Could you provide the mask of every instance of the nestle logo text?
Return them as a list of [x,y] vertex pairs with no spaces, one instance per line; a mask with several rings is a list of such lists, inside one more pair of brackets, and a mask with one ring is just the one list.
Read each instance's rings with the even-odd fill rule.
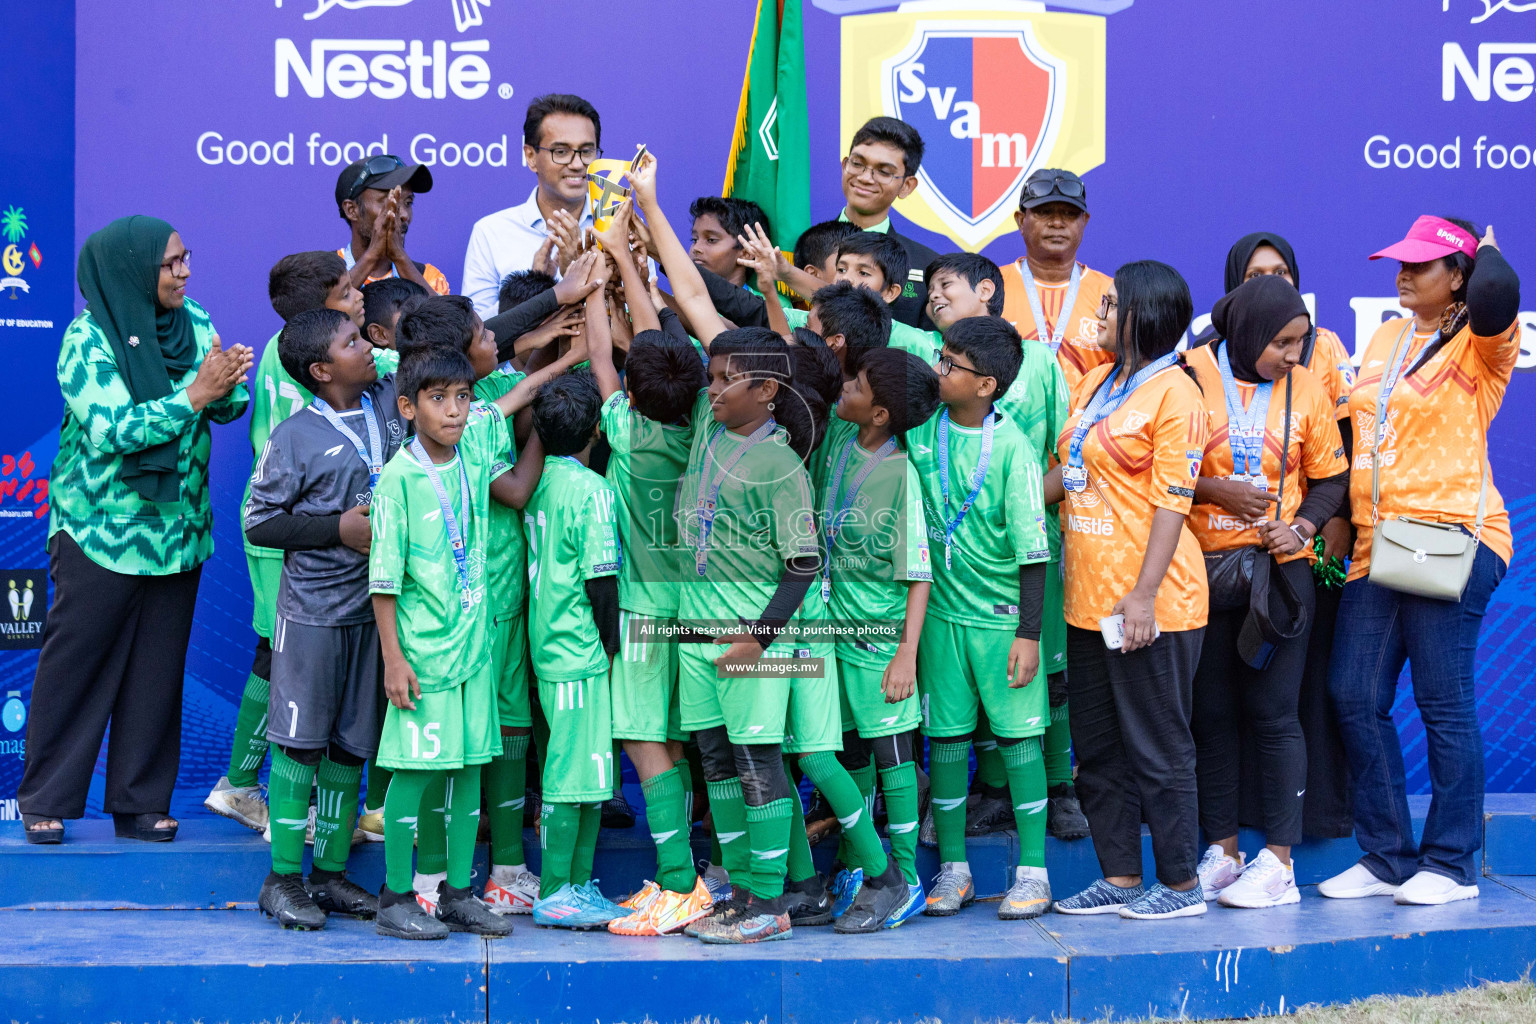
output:
[[339,99],[356,99],[367,93],[379,99],[397,99],[409,93],[419,99],[445,99],[450,94],[466,101],[480,98],[489,91],[490,67],[481,55],[490,51],[489,40],[432,41],[393,39],[311,39],[307,61],[294,40],[281,37],[275,41],[275,95],[280,98],[288,98],[293,79],[309,98],[323,98],[327,93]]

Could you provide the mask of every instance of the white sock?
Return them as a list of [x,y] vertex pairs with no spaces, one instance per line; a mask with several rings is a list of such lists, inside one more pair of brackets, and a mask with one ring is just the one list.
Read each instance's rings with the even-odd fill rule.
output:
[[512,865],[491,865],[491,879],[497,883],[505,886],[513,884],[519,875],[527,871],[526,863]]
[[941,864],[941,871],[947,869],[954,873],[967,878],[971,877],[971,870],[967,861],[961,861],[957,862],[945,862]]
[[1037,867],[1020,865],[1015,867],[1015,882],[1030,878],[1037,879],[1044,882],[1049,883],[1048,873],[1046,867]]
[[427,874],[416,872],[413,879],[413,888],[418,894],[437,895],[439,883],[446,880],[446,872]]

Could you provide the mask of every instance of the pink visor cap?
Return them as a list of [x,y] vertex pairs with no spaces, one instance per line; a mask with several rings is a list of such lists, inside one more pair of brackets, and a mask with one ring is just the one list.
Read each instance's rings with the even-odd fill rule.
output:
[[1459,252],[1475,257],[1479,241],[1465,230],[1442,218],[1426,215],[1416,220],[1404,239],[1369,256],[1371,260],[1389,258],[1408,263],[1424,263]]

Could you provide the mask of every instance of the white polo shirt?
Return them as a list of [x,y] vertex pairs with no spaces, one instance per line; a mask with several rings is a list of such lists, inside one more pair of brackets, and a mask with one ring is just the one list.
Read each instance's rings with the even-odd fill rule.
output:
[[[466,252],[462,282],[463,294],[470,298],[482,319],[497,314],[497,297],[501,282],[508,273],[530,269],[535,256],[549,234],[544,217],[537,203],[538,187],[523,204],[498,211],[478,220],[473,227]],[[590,198],[582,212],[581,227],[590,227],[593,221]]]

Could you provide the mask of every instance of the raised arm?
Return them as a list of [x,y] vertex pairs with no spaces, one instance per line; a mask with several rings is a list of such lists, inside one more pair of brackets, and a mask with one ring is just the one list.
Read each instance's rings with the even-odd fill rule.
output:
[[575,341],[569,350],[552,363],[529,374],[510,391],[496,399],[494,403],[509,420],[521,409],[530,404],[538,390],[547,382],[562,374],[575,365],[587,359],[587,347],[585,339]]
[[662,212],[656,196],[656,157],[649,152],[642,158],[641,165],[629,174],[634,194],[645,217],[664,269],[672,286],[673,295],[684,312],[696,336],[707,350],[712,339],[727,328],[716,311],[696,267]]
[[598,240],[612,257],[622,286],[624,301],[636,332],[647,330],[660,330],[660,325],[646,282],[643,278],[629,245],[629,235],[632,222],[633,200],[626,200],[610,219],[606,229],[596,234]]
[[496,477],[490,484],[492,498],[503,505],[519,510],[525,508],[540,479],[544,462],[544,452],[538,435],[535,431],[530,436],[512,469]]

